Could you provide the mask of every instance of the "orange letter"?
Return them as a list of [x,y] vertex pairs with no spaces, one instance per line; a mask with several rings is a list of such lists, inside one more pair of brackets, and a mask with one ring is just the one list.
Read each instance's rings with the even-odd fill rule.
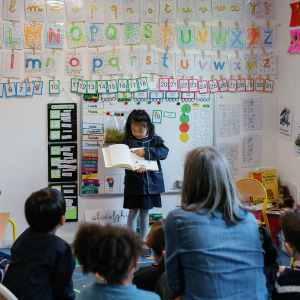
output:
[[184,69],[188,69],[189,65],[188,60],[186,60],[186,65],[184,68],[183,64],[183,60],[181,60],[181,67]]
[[270,63],[270,59],[266,59],[262,60],[266,62],[265,63],[264,68],[270,68],[269,61]]
[[151,64],[151,56],[147,56],[146,59],[147,60],[146,64],[149,65]]
[[164,43],[168,42],[167,41],[167,35],[170,30],[171,29],[163,28],[162,29],[164,32],[165,30],[164,37]]
[[202,43],[204,45],[206,41],[208,32],[206,29],[204,39],[201,32],[202,31],[198,31],[199,36]]

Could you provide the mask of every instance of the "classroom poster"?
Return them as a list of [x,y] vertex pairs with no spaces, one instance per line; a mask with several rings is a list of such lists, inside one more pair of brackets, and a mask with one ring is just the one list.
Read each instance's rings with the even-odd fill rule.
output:
[[292,139],[292,133],[293,119],[294,109],[293,107],[282,104],[281,103],[279,111],[278,124],[278,128],[279,136],[283,138],[291,141]]
[[296,120],[294,121],[293,136],[294,150],[294,154],[298,156],[300,156],[300,121],[298,120]]
[[104,178],[104,193],[112,193],[114,194],[119,192],[118,177],[119,176],[115,174],[111,174],[109,175],[105,175]]

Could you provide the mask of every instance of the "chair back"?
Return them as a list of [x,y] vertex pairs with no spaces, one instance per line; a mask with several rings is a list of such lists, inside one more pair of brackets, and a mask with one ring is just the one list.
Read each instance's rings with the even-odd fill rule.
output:
[[18,300],[14,295],[14,294],[9,291],[4,285],[0,284],[0,300]]
[[6,229],[10,215],[10,213],[0,213],[0,246],[2,242],[2,240],[3,240]]

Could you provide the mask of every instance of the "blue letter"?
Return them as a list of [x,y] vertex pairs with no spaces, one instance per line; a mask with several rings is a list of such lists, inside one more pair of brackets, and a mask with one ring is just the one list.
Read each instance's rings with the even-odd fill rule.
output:
[[91,41],[95,42],[94,41],[94,35],[98,34],[99,32],[99,28],[95,26],[91,26],[90,28],[91,34]]
[[[93,61],[93,73],[95,73],[95,69],[97,68],[101,68],[103,64],[103,61],[99,58],[94,58]],[[96,65],[97,60],[100,64],[98,65]]]
[[168,64],[167,66],[166,61],[168,58],[166,55],[166,53],[163,54],[165,55],[161,58],[165,61],[163,63],[164,67],[168,68]]
[[32,63],[32,69],[35,69],[35,65],[37,61],[39,64],[39,69],[41,69],[41,61],[38,59],[34,59],[34,60],[30,58],[31,59],[27,59],[26,62],[26,70],[28,67],[29,61],[33,62]]

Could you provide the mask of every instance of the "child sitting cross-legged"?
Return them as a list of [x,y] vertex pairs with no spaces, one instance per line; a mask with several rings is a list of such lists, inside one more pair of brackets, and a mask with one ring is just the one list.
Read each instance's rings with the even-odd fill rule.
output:
[[52,300],[56,299],[65,300],[70,300],[75,298],[73,287],[72,276],[75,266],[75,260],[70,245],[60,238],[55,235],[58,228],[65,223],[66,204],[61,192],[55,189],[45,188],[34,193],[25,201],[25,213],[26,219],[30,227],[21,234],[12,246],[11,253],[12,258],[5,277],[3,283],[19,300]]
[[133,272],[137,265],[138,258],[143,252],[142,245],[135,233],[132,230],[118,227],[114,227],[110,225],[102,226],[94,224],[82,224],[76,235],[74,246],[75,254],[82,265],[84,273],[92,272],[105,279],[108,284],[104,284],[96,282],[91,284],[84,288],[76,298],[78,300],[89,300],[100,299],[113,300],[117,299],[128,300],[160,300],[159,296],[152,292],[137,289],[132,283],[132,278]]
[[300,210],[296,210],[294,211],[288,211],[281,217],[282,231],[284,238],[285,245],[287,250],[294,259],[294,264],[293,262],[292,268],[280,267],[277,280],[272,296],[272,300],[283,300],[287,299],[291,300],[295,299],[300,299]]

